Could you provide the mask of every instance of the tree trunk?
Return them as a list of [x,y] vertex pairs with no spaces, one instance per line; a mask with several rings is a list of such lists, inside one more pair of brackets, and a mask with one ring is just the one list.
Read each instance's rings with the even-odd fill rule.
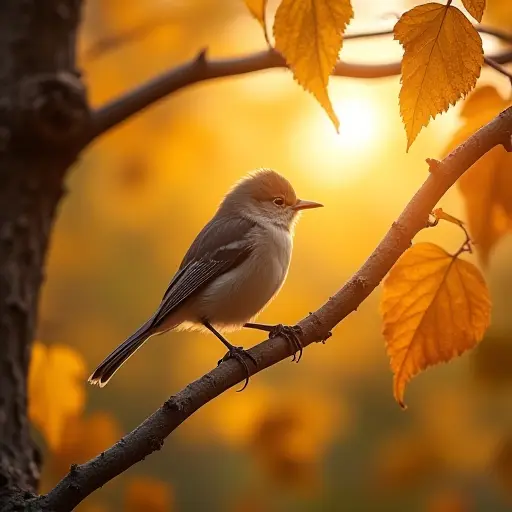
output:
[[84,89],[75,66],[75,45],[80,13],[81,0],[0,0],[0,510],[23,508],[23,502],[37,491],[40,458],[31,440],[27,415],[27,377],[40,289],[43,281],[45,257],[52,225],[59,200],[62,196],[65,175],[81,148],[88,125],[89,113]]

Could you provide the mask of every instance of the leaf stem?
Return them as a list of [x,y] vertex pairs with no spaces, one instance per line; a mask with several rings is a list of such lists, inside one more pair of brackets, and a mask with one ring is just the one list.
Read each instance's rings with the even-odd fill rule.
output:
[[465,239],[463,243],[456,253],[452,255],[454,259],[458,257],[461,253],[467,252],[472,253],[472,243],[473,243],[467,230],[465,226],[461,223],[462,224],[458,224],[458,225],[463,231],[465,235]]

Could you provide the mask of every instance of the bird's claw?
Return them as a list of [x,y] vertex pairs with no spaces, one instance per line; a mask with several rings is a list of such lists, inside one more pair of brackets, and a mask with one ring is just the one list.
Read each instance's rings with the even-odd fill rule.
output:
[[232,358],[237,360],[244,367],[246,375],[245,382],[242,388],[236,391],[241,392],[247,387],[251,373],[248,365],[244,358],[244,356],[251,360],[255,367],[259,366],[258,365],[256,359],[247,351],[240,347],[233,346],[218,362],[218,365]]
[[300,340],[300,336],[304,333],[299,325],[291,326],[278,324],[270,331],[269,336],[271,338],[281,336],[285,338],[292,346],[294,350],[294,354],[291,361],[299,362],[302,356],[303,352],[303,346]]

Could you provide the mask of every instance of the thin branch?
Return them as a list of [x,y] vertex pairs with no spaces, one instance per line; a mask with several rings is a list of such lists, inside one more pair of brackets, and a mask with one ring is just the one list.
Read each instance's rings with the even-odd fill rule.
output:
[[[218,60],[208,60],[206,54],[206,50],[201,51],[195,58],[188,62],[170,70],[121,96],[93,112],[89,142],[168,95],[193,84],[217,78],[240,75],[275,68],[286,68],[286,62],[280,54],[272,49],[237,58]],[[401,62],[373,65],[347,63],[339,61],[332,75],[356,78],[378,78],[394,76],[401,73]],[[512,62],[512,50],[496,54],[492,57],[493,61],[499,63]]]
[[[441,161],[436,173],[431,173],[377,247],[363,265],[336,294],[315,312],[306,317],[298,324],[302,331],[300,338],[304,346],[326,338],[332,329],[359,306],[379,284],[404,251],[409,247],[414,236],[428,225],[429,214],[440,199],[464,172],[488,151],[498,145],[509,145],[512,134],[512,107],[510,107],[456,148]],[[97,457],[81,465],[74,465],[66,476],[45,496],[37,498],[42,508],[59,512],[68,512],[94,491],[163,446],[165,438],[198,409],[230,388],[244,380],[244,370],[235,360],[228,360],[168,399],[161,407],[134,430]],[[258,362],[258,371],[265,369],[292,355],[292,347],[284,338],[278,337],[265,341],[250,349],[250,353]]]
[[[128,43],[135,42],[150,35],[154,30],[162,27],[172,22],[176,24],[177,20],[176,16],[163,15],[157,12],[157,15],[148,19],[141,23],[116,34],[113,34],[97,40],[84,52],[84,58],[90,61],[98,58],[111,51],[119,48]],[[503,31],[482,25],[479,25],[475,28],[481,33],[487,34],[497,38],[505,42],[512,44],[512,35]],[[344,40],[348,40],[389,35],[393,33],[393,29],[382,29],[384,30],[362,33],[348,34],[344,35]],[[401,15],[398,13],[391,13],[398,19]]]
[[[478,32],[484,34],[492,36],[503,41],[507,43],[512,44],[512,34],[503,31],[499,29],[494,28],[482,25],[474,26]],[[353,33],[344,35],[343,39],[346,40],[374,37],[378,37],[393,34],[393,29],[384,29],[371,32]],[[401,16],[399,14],[398,18]]]
[[512,44],[512,34],[503,31],[499,29],[482,25],[479,25],[475,28],[480,32],[497,38],[507,43]]
[[155,30],[171,23],[177,23],[177,17],[173,15],[159,13],[149,18],[140,23],[121,32],[99,39],[93,43],[88,48],[84,53],[84,57],[86,61],[94,60],[111,51],[119,48],[127,43],[133,42],[137,42],[151,34]]
[[494,69],[508,78],[512,86],[512,73],[507,70],[507,69],[497,62],[491,58],[487,57],[484,57],[484,59],[485,63]]

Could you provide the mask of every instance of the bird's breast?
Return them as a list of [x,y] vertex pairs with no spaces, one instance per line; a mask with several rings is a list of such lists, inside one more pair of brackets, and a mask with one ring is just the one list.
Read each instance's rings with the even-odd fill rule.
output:
[[207,318],[215,325],[226,328],[236,328],[255,317],[275,295],[281,287],[286,277],[290,263],[292,247],[292,238],[288,230],[273,227],[256,230],[251,241],[253,249],[250,255],[242,264],[216,279],[204,289],[199,300],[202,313]]

